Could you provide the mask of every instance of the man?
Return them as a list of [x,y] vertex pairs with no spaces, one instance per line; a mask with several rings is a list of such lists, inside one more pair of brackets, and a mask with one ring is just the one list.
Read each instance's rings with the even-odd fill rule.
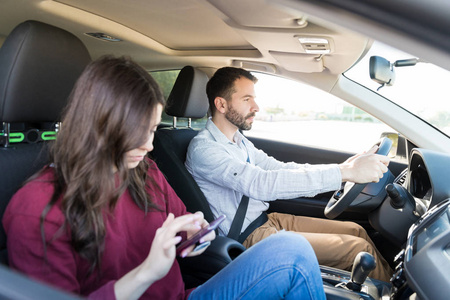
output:
[[[243,195],[249,196],[248,208],[242,228],[242,232],[263,213],[268,209],[268,201],[279,199],[289,199],[305,196],[313,196],[319,193],[340,189],[342,182],[349,181],[357,183],[377,182],[387,170],[389,159],[385,156],[375,154],[376,146],[365,154],[357,155],[340,164],[316,165],[289,163],[284,163],[276,160],[255,147],[239,130],[250,130],[256,113],[260,109],[255,101],[254,85],[258,80],[245,69],[226,67],[218,70],[209,81],[206,88],[212,117],[208,120],[205,128],[190,143],[187,154],[186,166],[205,195],[215,216],[224,214],[228,217],[219,228],[220,235],[227,235]],[[360,251],[370,252],[376,258],[377,266],[370,276],[379,280],[389,281],[391,270],[388,264],[379,253],[364,229],[356,223],[345,222],[275,213],[270,213],[266,223],[253,230],[243,243],[246,248],[280,230],[294,231],[304,236],[311,243],[320,264],[351,271],[353,260]]]

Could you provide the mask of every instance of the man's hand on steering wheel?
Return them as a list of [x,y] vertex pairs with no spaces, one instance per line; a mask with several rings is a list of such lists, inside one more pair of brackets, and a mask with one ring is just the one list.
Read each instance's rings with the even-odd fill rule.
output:
[[387,156],[389,153],[392,146],[392,141],[386,137],[373,147],[366,153],[356,155],[350,158],[343,163],[339,165],[342,176],[342,181],[346,182],[343,189],[336,191],[330,199],[324,211],[325,216],[331,219],[335,218],[345,211],[369,183],[373,182],[377,183],[388,170],[389,159]]
[[387,166],[389,165],[390,159],[386,156],[378,154],[374,154],[378,151],[378,146],[374,145],[370,150],[365,153],[356,155],[351,157],[344,162],[339,165],[341,171],[342,177],[342,181],[345,182],[349,181],[356,183],[361,183],[378,182],[380,178],[382,178],[384,173],[388,170]]

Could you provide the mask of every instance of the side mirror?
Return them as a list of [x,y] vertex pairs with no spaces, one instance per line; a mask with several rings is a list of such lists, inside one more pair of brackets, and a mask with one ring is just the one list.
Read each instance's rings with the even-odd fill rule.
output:
[[395,72],[392,64],[386,59],[382,57],[378,56],[370,56],[369,67],[370,78],[381,85],[378,90],[382,87],[386,85],[391,86],[394,84],[395,78]]
[[399,144],[399,137],[398,133],[390,132],[383,132],[380,137],[381,138],[382,138],[386,137],[392,141],[392,146],[390,151],[388,155],[387,156],[391,158],[392,158],[396,157]]

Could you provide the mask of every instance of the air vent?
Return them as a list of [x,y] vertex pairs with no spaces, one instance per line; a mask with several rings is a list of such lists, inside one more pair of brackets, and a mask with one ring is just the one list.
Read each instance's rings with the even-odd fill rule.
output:
[[85,33],[86,35],[99,39],[106,41],[113,42],[118,42],[122,41],[121,39],[113,37],[113,36],[108,35],[104,33],[99,32],[96,32],[92,33]]
[[396,178],[395,177],[394,183],[401,184],[399,185],[404,185],[404,184],[406,180],[407,174],[408,169],[403,170]]
[[330,45],[329,41],[327,39],[323,38],[300,37],[299,37],[297,37],[306,53],[313,54],[327,54],[331,52]]

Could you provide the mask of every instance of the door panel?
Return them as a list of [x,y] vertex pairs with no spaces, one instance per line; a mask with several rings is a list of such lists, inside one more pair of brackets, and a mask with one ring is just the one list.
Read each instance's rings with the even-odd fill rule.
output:
[[[322,149],[280,142],[257,138],[248,137],[254,143],[255,147],[261,149],[269,155],[283,162],[291,162],[315,164],[341,163],[354,154],[352,153]],[[271,203],[269,211],[324,218],[324,209],[333,192],[319,194],[314,197],[303,197],[287,200],[278,200]],[[336,219],[343,220],[350,220],[355,221],[366,227],[367,215],[356,212],[345,212]],[[395,162],[391,162],[389,167],[396,177],[407,165]]]

